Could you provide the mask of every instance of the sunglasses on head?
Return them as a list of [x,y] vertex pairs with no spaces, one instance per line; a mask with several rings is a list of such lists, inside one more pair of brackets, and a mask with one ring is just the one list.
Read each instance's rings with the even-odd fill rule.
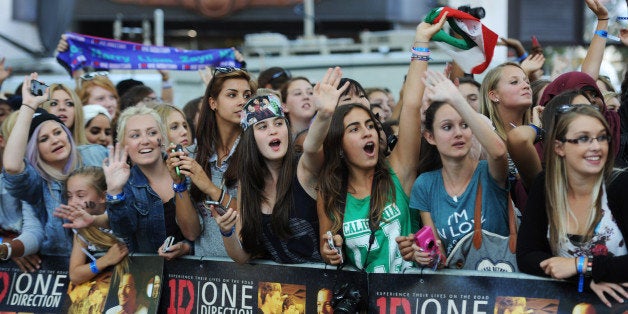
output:
[[212,74],[212,78],[209,85],[210,92],[213,86],[214,80],[218,74],[227,74],[236,71],[241,70],[241,69],[233,67],[216,67],[213,72]]
[[81,86],[84,81],[90,81],[94,79],[95,77],[102,76],[107,77],[109,73],[110,72],[104,71],[97,71],[95,72],[88,72],[80,76],[80,84]]
[[[611,136],[606,134],[595,137],[590,137],[586,135],[579,136],[578,138],[572,139],[564,137],[557,139],[563,143],[568,143],[580,145],[588,144],[592,144],[595,139],[600,143],[607,143],[611,141]],[[589,104],[564,104],[556,107],[556,118],[562,114],[573,111],[579,108],[592,108],[598,111],[600,110],[597,106]]]
[[269,81],[269,82],[273,82],[273,81],[282,77],[283,77],[287,80],[291,79],[291,73],[287,70],[282,70],[272,75]]

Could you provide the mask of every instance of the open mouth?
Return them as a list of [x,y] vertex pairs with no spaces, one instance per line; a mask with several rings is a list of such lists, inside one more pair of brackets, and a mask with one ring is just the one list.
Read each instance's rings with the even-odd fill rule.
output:
[[278,150],[281,144],[281,140],[277,139],[273,139],[269,144],[270,147],[274,150]]
[[59,146],[55,148],[54,148],[52,152],[55,153],[56,153],[63,149],[65,147],[63,146]]
[[64,115],[59,115],[57,116],[60,120],[65,121],[69,120],[68,119],[68,117]]
[[138,152],[141,154],[148,154],[152,152],[154,150],[152,149],[143,149]]
[[375,143],[373,142],[368,142],[363,148],[366,153],[370,155],[372,155],[374,153],[375,149]]

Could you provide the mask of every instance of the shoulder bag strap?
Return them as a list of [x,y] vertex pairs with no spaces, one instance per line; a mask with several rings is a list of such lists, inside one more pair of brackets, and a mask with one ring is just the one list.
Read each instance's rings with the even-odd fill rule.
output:
[[480,180],[478,180],[478,185],[475,202],[474,217],[474,233],[472,241],[475,248],[479,250],[482,244],[482,224],[481,220],[482,198],[482,185]]
[[517,234],[517,230],[516,226],[514,209],[513,204],[510,193],[506,193],[508,194],[507,204],[508,208],[509,238],[509,249],[514,255],[516,251]]

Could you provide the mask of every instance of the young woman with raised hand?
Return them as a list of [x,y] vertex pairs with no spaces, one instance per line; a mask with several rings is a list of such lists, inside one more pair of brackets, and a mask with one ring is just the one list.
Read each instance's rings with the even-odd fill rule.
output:
[[[108,230],[94,226],[90,226],[85,228],[75,229],[72,251],[70,258],[69,273],[70,280],[76,285],[89,281],[102,271],[111,266],[115,266],[115,270],[120,275],[128,271],[128,259],[124,258],[129,254],[126,245]],[[69,205],[62,205],[61,209],[81,208],[91,215],[102,215],[105,211],[105,196],[107,188],[104,173],[102,167],[80,167],[70,174],[66,182],[66,191]],[[93,257],[97,253],[105,253],[100,258]]]
[[580,291],[586,286],[592,289],[605,304],[611,306],[608,296],[622,303],[628,296],[625,289],[628,285],[628,257],[625,239],[628,235],[628,199],[624,190],[628,182],[628,172],[622,171],[613,173],[613,151],[611,131],[606,120],[594,105],[579,105],[563,106],[555,115],[555,127],[549,130],[546,140],[545,156],[546,170],[539,175],[531,188],[528,201],[519,230],[517,246],[517,258],[519,270],[531,274],[549,276],[558,279],[576,278]]
[[56,115],[65,124],[67,128],[71,130],[74,141],[78,145],[88,144],[89,143],[86,138],[83,115],[82,105],[81,101],[74,91],[67,86],[62,84],[51,84],[50,89],[50,99],[43,103],[42,107],[50,113]]
[[[165,141],[165,133],[159,115],[152,109],[145,107],[130,107],[121,113],[118,122],[117,145],[110,148],[109,158],[102,163],[107,183],[107,212],[113,231],[125,240],[130,252],[149,253],[157,252],[168,259],[191,253],[192,244],[185,241],[194,241],[201,231],[200,221],[187,189],[186,177],[177,175],[175,166],[179,159],[175,153],[170,153],[166,161],[162,151],[162,145]],[[176,244],[166,253],[161,247],[167,236],[174,236]],[[133,167],[127,165],[127,158],[131,160]]]
[[41,254],[56,255],[69,255],[72,242],[72,235],[62,227],[63,220],[53,216],[54,211],[65,199],[63,192],[63,182],[71,171],[84,165],[100,165],[105,158],[107,153],[105,148],[99,145],[85,145],[77,147],[68,128],[55,116],[37,107],[49,97],[47,92],[41,96],[34,96],[30,94],[31,81],[39,78],[35,72],[25,78],[22,86],[23,100],[15,125],[7,142],[7,146],[12,148],[5,151],[3,157],[4,173],[3,180],[10,194],[31,204],[35,209],[40,220],[44,224],[45,236],[41,249]]
[[[425,112],[425,129],[424,136],[431,146],[425,154],[436,159],[429,164],[440,165],[428,172],[420,174],[413,186],[410,201],[410,208],[420,210],[422,225],[430,226],[444,256],[448,256],[460,238],[473,230],[464,227],[472,224],[477,191],[481,184],[483,229],[505,236],[509,235],[507,205],[507,155],[506,145],[479,113],[470,105],[450,80],[440,73],[428,72],[425,79],[426,85],[426,95],[431,104]],[[431,265],[436,262],[436,258],[413,243],[414,254],[413,260],[424,266]],[[481,161],[471,155],[472,139],[474,134],[485,151],[486,159]],[[446,263],[443,258],[439,263]]]
[[[403,260],[396,238],[410,234],[418,229],[418,214],[413,215],[408,208],[408,196],[418,172],[418,158],[420,150],[420,139],[421,117],[420,113],[421,99],[424,87],[420,77],[427,68],[427,56],[412,57],[408,72],[399,127],[398,143],[389,157],[385,158],[380,148],[379,126],[369,108],[359,104],[347,104],[338,107],[333,115],[329,131],[324,142],[325,159],[321,173],[320,188],[317,208],[320,225],[320,249],[323,259],[328,263],[337,265],[345,261],[352,266],[370,272],[401,273],[413,264]],[[437,24],[422,23],[417,26],[414,47],[426,54],[429,40],[443,26],[444,18]],[[343,247],[344,257],[335,249],[329,249],[327,231],[331,231],[335,246]]]
[[229,254],[236,262],[243,263],[255,258],[268,258],[279,263],[321,262],[319,250],[318,219],[316,211],[316,189],[323,160],[322,144],[339,96],[346,86],[338,89],[342,73],[340,68],[330,69],[318,85],[314,88],[316,97],[314,103],[318,112],[310,128],[303,145],[303,154],[299,157],[295,154],[289,124],[283,112],[279,98],[274,95],[258,95],[249,100],[243,110],[242,124],[244,129],[237,153],[237,165],[239,186],[238,211],[229,208],[224,215],[216,218],[220,226],[225,246]]
[[[235,174],[228,178],[224,175],[232,162],[232,158],[240,140],[242,129],[240,125],[242,108],[256,89],[256,85],[249,74],[244,70],[233,68],[216,68],[206,89],[201,106],[198,126],[196,131],[197,139],[196,157],[192,158],[178,154],[180,161],[178,165],[182,174],[189,177],[193,184],[191,190],[193,199],[204,207],[206,201],[219,201],[226,207],[237,207],[236,197],[237,193],[237,187]],[[217,216],[208,210],[201,210],[203,221],[203,229],[195,244],[195,256],[228,257],[220,237],[220,229],[213,217]]]

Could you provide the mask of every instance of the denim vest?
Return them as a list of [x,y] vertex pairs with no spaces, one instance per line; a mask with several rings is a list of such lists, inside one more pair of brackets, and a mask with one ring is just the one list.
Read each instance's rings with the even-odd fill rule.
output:
[[160,197],[150,186],[148,180],[136,164],[130,171],[130,177],[123,189],[125,196],[125,200],[109,202],[107,210],[111,227],[115,234],[124,239],[128,247],[130,252],[145,253],[156,253],[159,248],[163,243],[166,237],[166,233],[163,202]]
[[[8,192],[13,196],[29,203],[35,210],[38,218],[44,226],[44,232],[45,236],[41,249],[41,253],[47,255],[58,255],[69,256],[71,252],[73,236],[71,230],[62,227],[64,220],[53,216],[54,211],[60,204],[67,203],[62,182],[54,181],[47,181],[41,177],[35,169],[28,161],[24,160],[25,168],[22,173],[12,175],[5,172],[2,179]],[[78,151],[81,156],[82,162],[82,166],[102,166],[102,162],[107,156],[107,149],[100,145],[84,145],[78,147]]]

